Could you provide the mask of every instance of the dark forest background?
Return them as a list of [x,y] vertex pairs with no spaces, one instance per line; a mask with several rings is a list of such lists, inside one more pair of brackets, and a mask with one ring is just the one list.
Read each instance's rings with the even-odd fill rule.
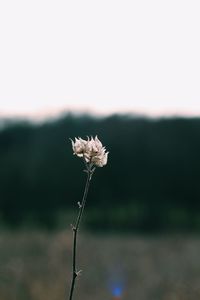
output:
[[2,121],[0,132],[0,225],[15,228],[22,226],[39,226],[52,229],[62,225],[68,227],[67,216],[71,216],[78,208],[77,203],[81,198],[85,182],[86,175],[83,171],[84,167],[80,159],[72,155],[71,143],[69,138],[80,137],[84,138],[88,135],[97,135],[110,153],[107,166],[96,169],[89,194],[84,221],[85,226],[91,230],[136,231],[145,232],[200,231],[200,118],[180,118],[150,119],[141,117],[125,115],[113,115],[108,117],[96,118],[88,115],[76,116],[72,114],[68,114],[60,118],[39,123],[33,123],[25,121]]

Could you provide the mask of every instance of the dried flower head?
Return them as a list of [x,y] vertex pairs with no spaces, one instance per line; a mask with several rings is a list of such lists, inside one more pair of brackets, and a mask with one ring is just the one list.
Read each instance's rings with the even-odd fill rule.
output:
[[95,138],[91,137],[86,140],[79,138],[75,138],[75,141],[71,140],[72,141],[72,145],[73,153],[79,157],[83,157],[85,159],[86,163],[89,163],[99,167],[102,167],[107,164],[108,154],[108,153],[105,148],[100,141],[97,136]]
[[72,139],[71,141],[72,143],[72,147],[74,154],[75,155],[76,155],[80,157],[83,157],[84,155],[85,150],[87,142],[87,141],[84,140],[80,138],[75,138],[75,143]]

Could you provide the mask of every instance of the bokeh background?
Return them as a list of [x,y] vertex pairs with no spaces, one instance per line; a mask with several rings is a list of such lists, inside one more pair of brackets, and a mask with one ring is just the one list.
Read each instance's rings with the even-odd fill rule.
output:
[[68,299],[71,271],[72,232],[71,227],[78,212],[77,202],[81,200],[86,177],[82,161],[73,155],[70,138],[93,136],[97,135],[109,152],[108,164],[102,168],[97,168],[92,180],[78,242],[78,265],[83,271],[77,282],[75,299],[89,299],[187,300],[200,298],[200,262],[199,258],[200,244],[200,187],[199,182],[200,158],[200,96],[199,83],[200,79],[199,2],[195,0],[185,1],[176,0],[164,2],[156,1],[88,1],[39,1],[12,0],[0,3],[0,85],[0,296],[2,300],[47,300]]

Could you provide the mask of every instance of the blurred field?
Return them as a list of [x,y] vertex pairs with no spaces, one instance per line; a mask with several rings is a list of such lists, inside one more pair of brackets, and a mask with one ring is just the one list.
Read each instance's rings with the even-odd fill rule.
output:
[[[111,285],[123,286],[123,294],[121,299],[138,300],[191,300],[200,299],[200,240],[196,238],[179,236],[159,237],[126,236],[126,237],[107,235],[93,235],[81,232],[78,247],[78,265],[83,271],[77,282],[75,300],[109,300],[113,299]],[[60,233],[30,232],[0,232],[0,300],[56,300],[67,299],[70,280],[71,266],[71,251],[72,233],[64,230]]]

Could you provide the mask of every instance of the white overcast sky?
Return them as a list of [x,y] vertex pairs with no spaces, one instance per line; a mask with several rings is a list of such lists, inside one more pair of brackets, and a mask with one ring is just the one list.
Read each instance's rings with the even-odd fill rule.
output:
[[87,110],[98,113],[123,112],[142,112],[155,115],[160,114],[188,114],[200,115],[200,0],[194,0],[78,0],[0,0],[0,115],[31,115],[52,114],[64,109]]

